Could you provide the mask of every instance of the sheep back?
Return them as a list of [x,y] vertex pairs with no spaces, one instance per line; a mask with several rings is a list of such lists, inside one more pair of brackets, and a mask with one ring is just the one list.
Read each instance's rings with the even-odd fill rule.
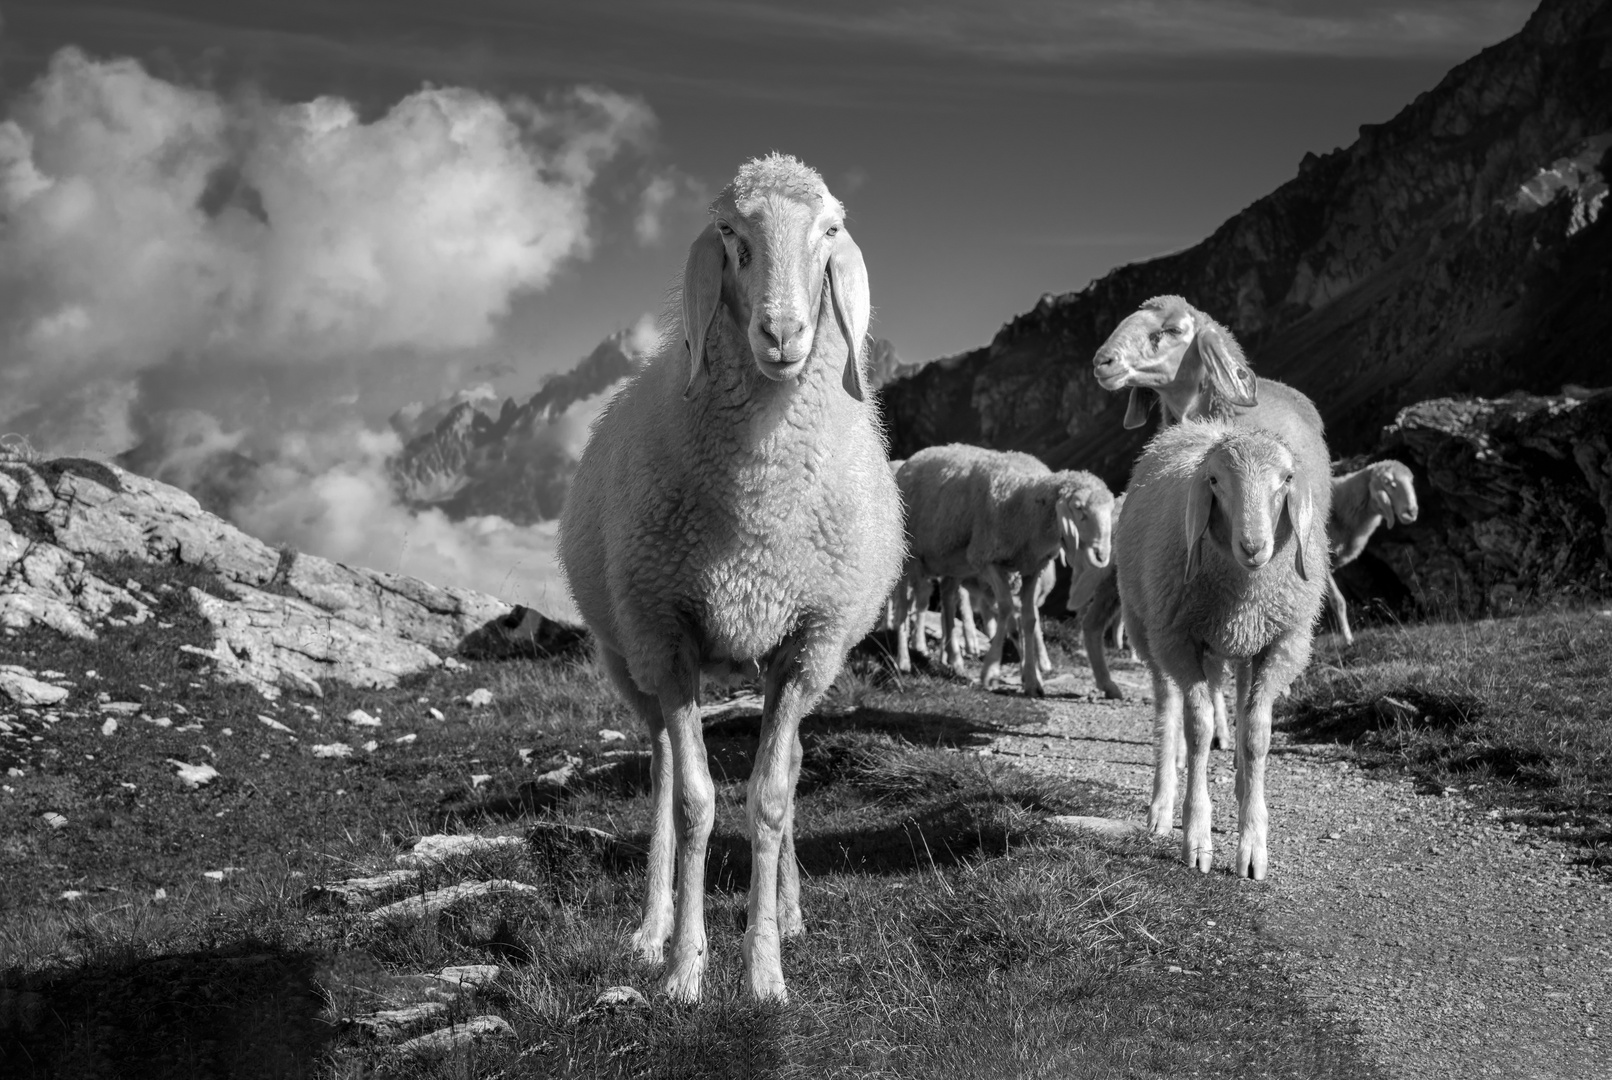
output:
[[[1023,453],[993,450],[965,444],[951,444],[923,449],[905,460],[896,477],[907,512],[909,553],[923,575],[967,577],[988,563],[1010,564],[1014,570],[1039,572],[1040,562],[1023,567],[1026,546],[1033,546],[1033,532],[1049,530],[1053,547],[1060,533],[1052,500],[1039,482],[1054,475],[1040,460]],[[1043,559],[1052,557],[1049,551],[1040,553]],[[1038,494],[1046,506],[1037,505]]]

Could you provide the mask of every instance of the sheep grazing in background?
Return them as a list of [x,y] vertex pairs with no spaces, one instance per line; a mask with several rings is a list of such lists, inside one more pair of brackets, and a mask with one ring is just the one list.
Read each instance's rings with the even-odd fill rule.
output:
[[[1019,624],[1022,620],[1019,608],[1019,598],[1022,582],[1016,573],[1009,577],[1008,595],[1000,600],[992,596],[986,583],[978,578],[967,579],[962,584],[962,603],[960,613],[969,638],[973,637],[973,628],[969,612],[971,607],[986,614],[980,629],[987,640],[995,637],[999,623],[996,613],[1005,606],[1008,610],[1007,634],[1010,639],[1017,641]],[[1055,566],[1050,561],[1043,570],[1036,586],[1035,603],[1038,609],[1043,605],[1055,586],[1057,578]],[[1044,676],[1051,673],[1053,666],[1046,647],[1043,633],[1036,644],[1040,670]],[[973,655],[979,655],[983,648],[971,640],[968,647]],[[1055,561],[1066,562],[1061,550]],[[1043,629],[1043,623],[1037,620],[1038,633]]]
[[1166,428],[1151,441],[1135,467],[1115,536],[1119,588],[1128,635],[1152,673],[1156,712],[1156,769],[1148,826],[1160,835],[1170,832],[1184,707],[1188,784],[1183,813],[1183,861],[1207,873],[1212,861],[1207,765],[1215,698],[1223,663],[1236,666],[1236,790],[1240,810],[1236,873],[1259,880],[1267,871],[1267,819],[1264,786],[1273,704],[1307,663],[1324,590],[1328,553],[1325,527],[1332,495],[1326,448],[1317,423],[1292,444],[1271,433],[1218,421],[1192,421]]
[[643,958],[660,959],[669,939],[664,989],[674,1001],[698,1000],[708,953],[703,911],[706,851],[716,802],[700,725],[701,673],[759,661],[764,666],[765,704],[746,810],[753,855],[743,951],[750,993],[757,999],[785,999],[779,939],[802,932],[792,821],[794,789],[801,763],[798,723],[838,674],[849,647],[871,629],[903,562],[902,512],[874,402],[865,399],[861,367],[870,305],[864,259],[844,226],[844,210],[816,172],[793,158],[777,154],[747,162],[712,204],[713,221],[691,245],[682,282],[681,329],[620,391],[596,421],[561,518],[559,552],[572,594],[596,640],[601,666],[651,731],[654,817],[643,920],[632,941]]
[[[1407,524],[1416,522],[1419,513],[1412,469],[1397,460],[1387,459],[1333,479],[1332,513],[1327,521],[1333,571],[1357,559],[1380,524],[1392,529],[1396,523]],[[1347,615],[1347,603],[1330,572],[1327,580],[1329,605],[1346,645],[1354,642]]]
[[[998,675],[1011,612],[1003,610],[1000,599],[1018,592],[1023,691],[1041,696],[1040,626],[1036,592],[1044,569],[1061,551],[1070,564],[1080,555],[1096,567],[1107,564],[1113,496],[1102,482],[1087,472],[1053,472],[1031,455],[953,444],[921,450],[906,461],[896,477],[906,504],[910,554],[905,572],[907,579],[980,577],[998,600],[998,626],[982,666],[981,685],[988,688]],[[898,622],[898,666],[906,664],[906,620]],[[950,636],[950,605],[942,604],[943,642]],[[1017,589],[1009,579],[1018,573]]]

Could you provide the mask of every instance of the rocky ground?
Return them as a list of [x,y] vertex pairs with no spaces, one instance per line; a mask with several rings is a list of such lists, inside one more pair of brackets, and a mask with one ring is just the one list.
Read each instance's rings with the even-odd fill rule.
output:
[[[1262,929],[1315,1006],[1338,1013],[1389,1076],[1406,1080],[1483,1077],[1577,1080],[1612,1074],[1612,896],[1612,883],[1574,865],[1579,853],[1549,835],[1492,817],[1450,791],[1419,792],[1408,777],[1360,770],[1338,746],[1304,746],[1277,732],[1270,780],[1271,872],[1266,882],[1246,886],[1262,913]],[[1099,701],[1083,668],[1049,685],[1045,728],[998,737],[991,750],[1047,772],[1109,783],[1134,792],[1136,823],[1141,824],[1150,787],[1152,711],[1143,670],[1132,665],[1116,675],[1129,694],[1126,702]],[[1235,847],[1231,755],[1215,752],[1211,780],[1217,820],[1217,873]]]

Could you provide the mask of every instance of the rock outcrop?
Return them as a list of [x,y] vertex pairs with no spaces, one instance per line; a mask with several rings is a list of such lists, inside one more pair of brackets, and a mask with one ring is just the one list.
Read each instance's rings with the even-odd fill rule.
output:
[[401,676],[435,667],[467,647],[480,656],[571,647],[581,638],[581,630],[493,597],[271,548],[205,510],[189,494],[109,464],[73,459],[35,463],[12,453],[0,458],[0,629],[11,635],[37,623],[65,634],[92,639],[98,625],[112,619],[138,624],[150,618],[152,603],[136,583],[111,572],[121,562],[182,564],[209,570],[223,594],[192,587],[192,600],[215,634],[211,652],[220,674],[276,696],[283,687],[315,695],[326,678],[361,686],[393,686]]
[[1182,252],[1118,268],[1079,292],[1044,296],[1031,311],[1005,325],[988,346],[924,366],[887,386],[882,396],[896,458],[940,442],[965,441],[1038,454],[1053,468],[1091,468],[1118,490],[1149,431],[1123,431],[1124,396],[1104,393],[1089,373],[1094,351],[1118,321],[1153,294],[1180,293],[1234,329],[1258,371],[1300,387],[1322,407],[1335,454],[1367,453],[1400,408],[1439,395],[1555,392],[1565,383],[1604,384],[1612,365],[1612,213],[1607,212],[1608,151],[1612,148],[1612,6],[1598,0],[1544,0],[1522,32],[1464,63],[1385,124],[1365,126],[1353,146],[1304,159],[1295,178],[1232,218],[1201,243]]
[[1420,514],[1415,524],[1377,531],[1359,564],[1341,568],[1338,580],[1347,593],[1386,600],[1389,606],[1436,613],[1493,614],[1540,594],[1612,594],[1612,390],[1543,397],[1521,394],[1499,399],[1435,399],[1407,408],[1387,427],[1369,460],[1395,457],[1416,471]]

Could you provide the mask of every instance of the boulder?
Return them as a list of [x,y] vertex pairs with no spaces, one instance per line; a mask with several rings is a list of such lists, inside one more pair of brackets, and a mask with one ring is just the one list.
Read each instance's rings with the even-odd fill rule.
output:
[[210,647],[189,646],[214,661],[220,677],[252,685],[272,699],[287,689],[317,696],[325,679],[366,687],[389,687],[405,676],[434,668],[466,644],[508,639],[513,626],[532,654],[531,641],[576,643],[582,629],[482,594],[272,548],[206,510],[186,492],[105,463],[76,458],[38,462],[10,449],[0,448],[0,631],[15,632],[36,623],[78,638],[95,639],[98,626],[115,618],[123,625],[149,620],[154,600],[123,576],[99,570],[121,560],[194,566],[211,572],[218,588],[190,588],[189,597],[214,634]]

